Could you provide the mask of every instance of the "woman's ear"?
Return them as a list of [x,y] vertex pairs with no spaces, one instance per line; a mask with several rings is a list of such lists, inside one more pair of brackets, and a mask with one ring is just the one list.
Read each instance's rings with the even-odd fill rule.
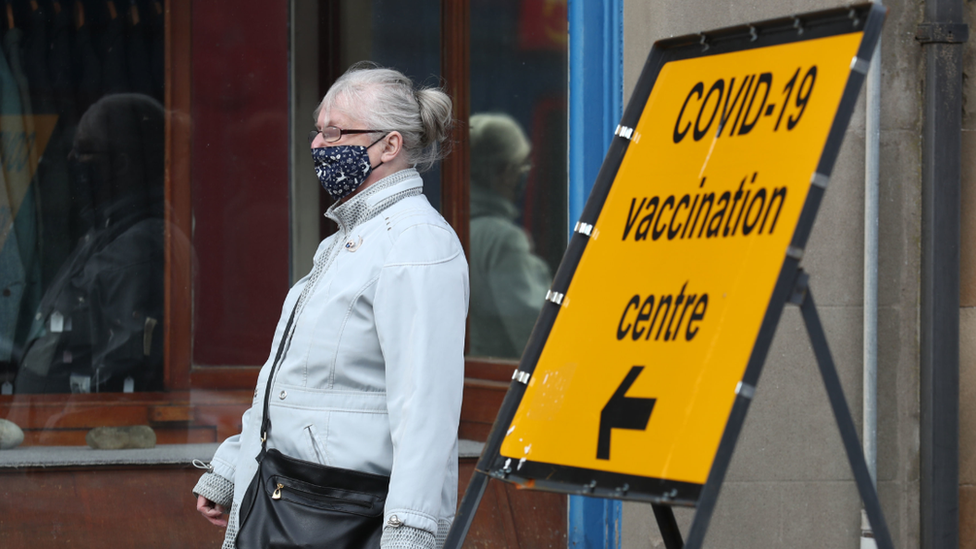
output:
[[403,139],[401,134],[397,131],[391,131],[380,145],[382,146],[381,153],[381,161],[385,163],[390,162],[399,155],[403,145]]

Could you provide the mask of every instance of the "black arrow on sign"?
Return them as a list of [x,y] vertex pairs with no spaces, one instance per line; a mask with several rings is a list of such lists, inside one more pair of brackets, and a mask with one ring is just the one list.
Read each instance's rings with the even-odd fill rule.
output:
[[642,371],[644,366],[633,366],[623,381],[612,396],[601,412],[597,452],[597,459],[610,460],[610,446],[612,429],[646,430],[656,399],[650,398],[629,398],[624,396]]

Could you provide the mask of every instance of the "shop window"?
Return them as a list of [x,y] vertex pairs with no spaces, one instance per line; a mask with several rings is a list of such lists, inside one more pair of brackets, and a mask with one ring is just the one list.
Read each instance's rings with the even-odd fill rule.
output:
[[566,3],[541,0],[504,2],[476,0],[471,3],[472,30],[471,35],[471,115],[469,120],[470,184],[469,256],[471,286],[469,355],[516,360],[524,349],[566,244],[567,187],[566,156],[567,111],[566,100],[567,64]]
[[162,444],[219,441],[236,432],[251,397],[258,369],[268,357],[272,335],[288,286],[308,272],[316,245],[330,230],[321,215],[328,204],[312,170],[306,139],[314,108],[333,80],[355,61],[367,59],[399,69],[423,85],[444,85],[455,98],[459,123],[452,140],[453,153],[425,177],[425,195],[454,226],[466,248],[471,267],[472,285],[464,438],[484,439],[566,245],[566,2],[553,0],[291,1],[14,0],[3,5],[0,128],[4,191],[0,198],[0,384],[0,414],[25,430],[24,446],[83,446],[92,427],[149,424]]
[[165,133],[163,9],[159,2],[47,2],[6,2],[2,28],[0,147],[3,165],[0,198],[0,365],[0,384],[5,394],[128,392],[164,389],[164,236],[166,229],[164,198]]

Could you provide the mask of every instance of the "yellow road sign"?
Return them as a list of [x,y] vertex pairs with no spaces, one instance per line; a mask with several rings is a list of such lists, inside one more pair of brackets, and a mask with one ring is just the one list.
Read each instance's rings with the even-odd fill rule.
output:
[[560,307],[531,376],[501,444],[500,454],[517,473],[520,464],[531,462],[700,485],[706,482],[778,278],[788,254],[811,185],[824,184],[814,176],[848,83],[863,36],[861,31],[667,62],[661,67],[635,127],[618,127],[617,136],[630,140],[597,220],[576,229],[590,238],[566,290],[548,297]]
[[[654,45],[616,132],[494,425],[444,546],[459,549],[490,478],[504,479],[527,488],[650,502],[666,545],[701,548],[718,495],[782,311],[787,302],[800,305],[859,490],[880,548],[892,545],[800,262],[887,11],[878,3],[865,3],[667,39]],[[670,506],[696,506],[687,541],[683,543]]]

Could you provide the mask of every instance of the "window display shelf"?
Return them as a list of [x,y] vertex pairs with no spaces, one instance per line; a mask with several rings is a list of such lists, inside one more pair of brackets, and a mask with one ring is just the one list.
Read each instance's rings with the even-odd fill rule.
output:
[[42,446],[20,447],[13,449],[0,451],[0,468],[29,468],[137,465],[160,465],[191,464],[193,460],[209,461],[217,447],[217,442],[203,444],[173,444],[159,445],[152,449],[95,450],[88,447],[68,446]]

